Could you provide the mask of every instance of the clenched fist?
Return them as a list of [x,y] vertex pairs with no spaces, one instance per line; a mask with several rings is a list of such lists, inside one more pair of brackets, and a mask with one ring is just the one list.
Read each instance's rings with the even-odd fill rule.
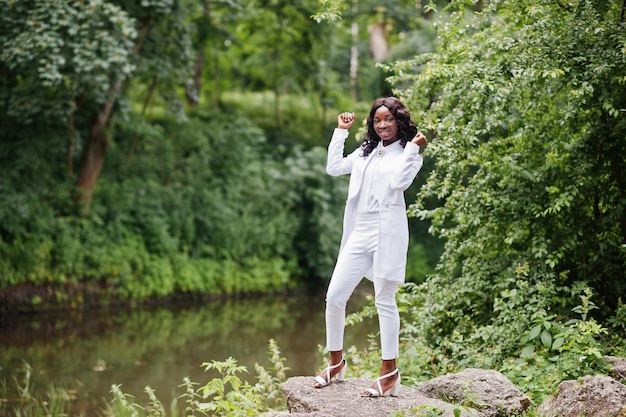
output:
[[355,114],[350,112],[344,112],[339,115],[338,116],[338,128],[343,129],[348,129],[354,124],[355,120]]
[[418,145],[419,146],[425,146],[428,142],[425,136],[425,135],[420,132],[418,132],[414,137],[411,142]]

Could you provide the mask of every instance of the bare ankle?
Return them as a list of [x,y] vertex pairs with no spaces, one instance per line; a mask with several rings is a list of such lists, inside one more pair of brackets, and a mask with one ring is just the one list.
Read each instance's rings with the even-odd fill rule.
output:
[[343,351],[341,350],[337,351],[331,351],[330,354],[330,364],[333,365],[340,363],[343,359]]

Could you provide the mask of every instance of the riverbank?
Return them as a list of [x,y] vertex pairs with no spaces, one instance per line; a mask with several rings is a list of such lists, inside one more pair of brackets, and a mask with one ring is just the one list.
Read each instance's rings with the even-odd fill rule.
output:
[[314,296],[313,292],[292,288],[279,291],[269,291],[265,293],[197,294],[172,294],[167,296],[150,298],[139,301],[135,300],[121,299],[115,295],[109,286],[104,283],[67,282],[62,284],[46,284],[38,285],[26,283],[16,285],[0,292],[0,323],[4,316],[10,316],[24,314],[33,314],[49,312],[90,310],[95,309],[144,307],[167,306],[174,306],[179,304],[202,303],[230,299],[246,299],[270,296],[285,297],[301,295],[309,297]]

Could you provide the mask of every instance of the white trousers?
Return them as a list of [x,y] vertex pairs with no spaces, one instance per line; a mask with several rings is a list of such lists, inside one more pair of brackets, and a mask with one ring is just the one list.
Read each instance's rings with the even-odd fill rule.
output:
[[[327,350],[332,351],[343,350],[343,345],[346,311],[346,306],[349,298],[368,270],[372,267],[375,262],[382,261],[377,259],[378,223],[378,215],[357,216],[355,227],[338,258],[329,285],[326,297],[326,334]],[[383,360],[390,360],[398,358],[400,321],[396,300],[397,282],[374,278],[375,304],[378,314],[380,330],[380,341]]]

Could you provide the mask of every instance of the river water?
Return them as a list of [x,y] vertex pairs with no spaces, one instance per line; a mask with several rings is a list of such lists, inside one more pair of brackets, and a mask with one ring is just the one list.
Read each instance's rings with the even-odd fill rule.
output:
[[[110,391],[112,384],[120,384],[123,392],[133,395],[140,404],[149,403],[143,388],[150,385],[168,410],[172,399],[184,392],[178,387],[186,376],[202,385],[217,375],[208,375],[201,366],[202,362],[221,361],[231,357],[248,369],[249,375],[241,377],[255,383],[254,364],[258,363],[269,370],[268,340],[275,339],[288,368],[288,376],[315,374],[326,362],[318,347],[325,342],[323,296],[287,296],[191,303],[147,308],[112,308],[38,315],[0,317],[0,382],[5,380],[7,397],[16,395],[16,378],[21,381],[26,362],[32,369],[31,383],[33,392],[46,393],[50,384],[70,390],[74,395],[72,415],[96,416],[112,398]],[[367,334],[377,332],[379,326],[372,319],[346,329],[345,346],[367,347]],[[358,310],[365,302],[370,290],[363,282],[348,305],[348,313]],[[10,401],[0,408],[0,417],[12,415]]]

